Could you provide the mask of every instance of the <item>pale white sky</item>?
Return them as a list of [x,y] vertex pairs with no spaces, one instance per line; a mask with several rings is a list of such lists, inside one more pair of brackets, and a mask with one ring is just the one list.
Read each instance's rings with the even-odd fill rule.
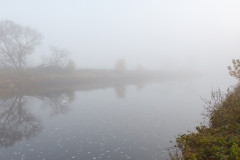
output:
[[240,57],[240,0],[141,0],[121,0],[117,1],[109,0],[23,0],[18,1],[14,0],[0,0],[0,20],[11,20],[18,24],[35,28],[42,33],[44,37],[41,46],[37,47],[34,55],[34,59],[33,63],[37,63],[36,58],[40,58],[42,54],[49,55],[49,45],[65,48],[72,52],[71,56],[77,63],[78,67],[99,68],[112,68],[118,59],[124,58],[128,68],[133,69],[138,63],[148,69],[182,70],[187,69],[193,70],[198,69],[203,71],[208,70],[219,72],[227,72],[226,66],[231,64],[231,59]]

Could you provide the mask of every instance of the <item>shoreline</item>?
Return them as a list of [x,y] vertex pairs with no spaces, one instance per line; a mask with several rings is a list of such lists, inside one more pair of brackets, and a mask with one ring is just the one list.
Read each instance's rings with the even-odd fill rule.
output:
[[219,90],[212,92],[211,100],[202,99],[207,104],[205,117],[209,119],[208,125],[201,125],[196,127],[196,131],[190,132],[188,134],[184,134],[178,135],[175,142],[175,147],[168,149],[171,160],[178,160],[187,159],[196,160],[200,159],[213,160],[223,159],[236,160],[240,159],[240,96],[240,86],[238,83],[232,90],[225,93]]
[[41,92],[46,92],[62,90],[72,90],[76,91],[83,90],[89,90],[97,88],[104,88],[120,86],[124,86],[134,84],[145,84],[149,83],[160,82],[162,79],[160,75],[156,73],[150,72],[139,73],[135,71],[127,71],[123,73],[118,73],[111,70],[80,70],[69,73],[64,72],[54,73],[44,71],[40,71],[33,69],[29,70],[0,70],[0,97],[2,97],[24,93],[29,94],[37,94]]

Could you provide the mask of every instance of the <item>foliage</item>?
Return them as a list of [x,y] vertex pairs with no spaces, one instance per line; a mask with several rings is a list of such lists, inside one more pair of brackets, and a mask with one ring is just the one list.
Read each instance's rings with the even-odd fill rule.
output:
[[238,59],[235,60],[235,59],[232,60],[233,66],[234,67],[228,66],[229,74],[234,77],[238,79],[240,78],[240,60]]
[[[240,96],[240,86],[239,84],[231,90],[225,94],[219,90],[211,92],[211,100],[202,99],[207,104],[206,111],[208,111],[204,115],[208,118],[209,122],[208,126],[203,125],[196,127],[197,132],[192,132],[185,134],[180,135],[176,138],[176,142],[175,149],[179,151],[178,153],[174,155],[170,153],[171,160],[186,159],[211,160],[223,160],[227,159],[232,160],[240,160]],[[240,62],[237,58],[237,60],[232,59],[233,67],[228,66],[228,68],[230,75],[236,78],[240,79]],[[181,150],[181,156],[178,154]]]
[[[232,160],[236,160],[240,159],[240,112],[240,86],[236,86],[231,92],[224,94],[219,90],[215,92],[212,92],[212,100],[208,101],[204,100],[208,106],[207,109],[209,121],[208,127],[203,125],[196,127],[197,132],[191,132],[188,134],[179,135],[176,139],[176,148],[182,152],[182,158],[185,159],[211,160],[227,159]],[[177,159],[172,156],[170,155],[173,159]]]
[[42,37],[42,36],[39,32],[34,29],[28,27],[24,27],[16,24],[11,21],[6,20],[0,22],[0,66],[6,68],[22,69],[23,67],[28,65],[27,58],[28,55],[32,54],[36,46],[40,44]]
[[236,159],[239,155],[240,154],[236,152],[240,150],[239,146],[240,144],[240,138],[239,134],[240,130],[240,125],[238,124],[236,125],[224,125],[218,128],[209,128],[205,126],[201,126],[197,128],[197,133],[184,134],[179,136],[176,141],[177,142],[177,146],[182,152],[182,156],[186,159],[193,159],[193,158],[205,160],[209,159],[213,160],[224,159]]

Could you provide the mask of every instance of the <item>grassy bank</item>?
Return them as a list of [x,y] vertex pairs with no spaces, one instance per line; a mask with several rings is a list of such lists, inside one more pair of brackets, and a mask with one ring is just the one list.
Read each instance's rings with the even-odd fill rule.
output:
[[174,160],[180,159],[193,160],[240,160],[240,87],[239,85],[227,94],[222,94],[219,90],[215,92],[212,92],[212,100],[208,101],[204,100],[208,106],[206,115],[209,119],[209,124],[205,126],[204,125],[196,127],[197,132],[191,132],[188,134],[179,135],[176,140],[176,144],[175,149],[181,152],[181,155],[175,152],[175,153],[170,154],[171,159]]
[[101,86],[103,83],[106,87],[106,83],[110,84],[123,83],[125,84],[140,81],[145,81],[151,79],[156,79],[160,78],[159,74],[151,72],[138,72],[134,71],[116,72],[113,70],[103,70],[85,69],[81,69],[69,72],[65,70],[61,70],[57,72],[37,70],[38,69],[29,69],[27,70],[0,70],[0,93],[14,92],[21,91],[27,91],[41,90],[72,87],[81,85],[82,86]]

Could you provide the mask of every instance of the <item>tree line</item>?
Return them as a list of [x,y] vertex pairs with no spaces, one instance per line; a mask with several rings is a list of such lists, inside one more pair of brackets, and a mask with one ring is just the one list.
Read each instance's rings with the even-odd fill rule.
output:
[[[0,68],[9,68],[19,70],[29,68],[29,64],[28,57],[34,52],[36,47],[40,45],[43,38],[42,34],[34,28],[26,27],[16,24],[12,21],[8,20],[3,20],[5,21],[0,21]],[[67,49],[60,49],[54,46],[50,46],[50,56],[44,56],[42,59],[42,63],[38,66],[34,68],[52,70],[54,71],[60,69],[75,70],[76,66],[75,62],[69,57],[70,53]],[[120,59],[116,62],[114,70],[119,73],[124,73],[127,69],[126,64],[124,59]],[[136,71],[140,73],[144,71],[143,67],[137,64]]]
[[[10,68],[19,70],[27,68],[29,64],[28,63],[28,56],[32,54],[37,46],[41,44],[43,37],[41,33],[35,29],[29,27],[25,27],[14,23],[14,22],[7,20],[0,22],[0,67],[3,68]],[[75,63],[69,57],[70,52],[68,50],[64,49],[60,49],[56,47],[52,46],[50,46],[50,50],[51,54],[50,57],[45,57],[44,56],[42,64],[38,66],[41,67],[54,66],[63,67],[61,68],[68,67],[73,68],[75,67]]]

